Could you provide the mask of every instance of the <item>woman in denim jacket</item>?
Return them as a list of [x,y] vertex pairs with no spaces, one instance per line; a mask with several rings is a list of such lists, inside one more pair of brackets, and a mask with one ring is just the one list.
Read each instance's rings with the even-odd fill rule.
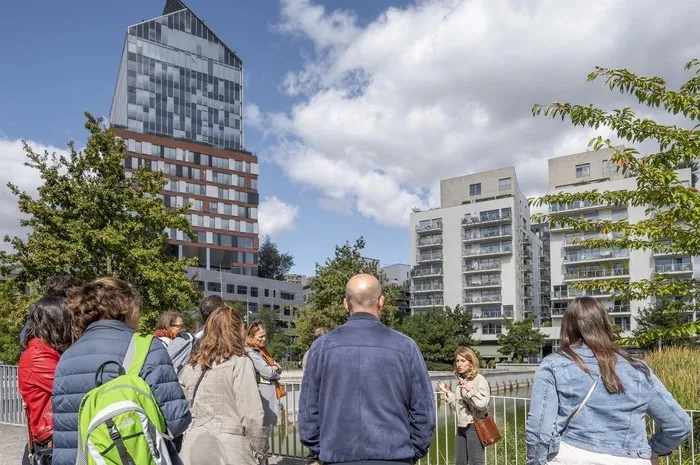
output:
[[[614,345],[612,327],[607,313],[598,300],[588,297],[573,299],[564,314],[561,331],[561,346],[558,352],[544,359],[538,371],[532,393],[532,402],[526,426],[527,465],[557,464],[638,465],[657,464],[660,456],[668,455],[687,438],[692,428],[689,417],[645,364]],[[656,433],[648,439],[645,418],[647,414],[656,422]],[[583,402],[590,390],[591,394],[586,403]]]

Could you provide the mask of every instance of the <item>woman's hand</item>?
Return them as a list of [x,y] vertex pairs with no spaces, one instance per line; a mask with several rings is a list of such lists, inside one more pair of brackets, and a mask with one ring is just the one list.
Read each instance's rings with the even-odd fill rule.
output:
[[464,388],[467,392],[468,392],[472,391],[472,387],[468,385],[468,381],[465,379],[460,379],[459,383],[460,387]]
[[438,382],[437,385],[438,389],[442,392],[446,394],[451,393],[451,389],[444,383],[442,382]]

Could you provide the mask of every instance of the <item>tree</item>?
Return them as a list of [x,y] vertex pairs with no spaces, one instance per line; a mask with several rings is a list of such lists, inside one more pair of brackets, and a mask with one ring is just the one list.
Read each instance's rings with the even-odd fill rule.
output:
[[[530,201],[532,205],[558,205],[581,201],[610,205],[614,207],[646,207],[646,219],[633,224],[625,220],[590,219],[542,214],[533,215],[533,222],[549,221],[551,227],[570,226],[576,231],[597,231],[603,233],[603,237],[578,241],[581,246],[639,250],[652,249],[693,256],[700,255],[700,196],[696,187],[681,184],[674,167],[692,166],[700,154],[700,61],[694,60],[686,64],[686,69],[694,71],[694,75],[677,90],[668,89],[664,80],[658,77],[639,76],[625,69],[609,69],[597,67],[588,77],[589,82],[602,77],[608,88],[633,95],[639,103],[675,115],[681,114],[687,119],[687,127],[660,124],[648,118],[639,118],[631,108],[616,109],[608,112],[592,106],[557,102],[545,106],[534,105],[533,114],[570,121],[573,125],[598,129],[601,125],[613,129],[619,138],[630,144],[651,143],[656,147],[655,152],[643,156],[634,147],[614,147],[611,141],[598,137],[592,139],[589,144],[595,151],[608,147],[612,153],[610,160],[622,174],[635,177],[637,189],[610,192],[593,189],[577,193],[550,194]],[[653,278],[634,281],[615,279],[573,283],[572,287],[590,290],[600,289],[624,301],[643,300],[649,297],[668,298],[680,296],[696,299],[700,298],[700,283],[693,279],[681,279],[658,272]],[[661,336],[696,334],[700,329],[700,320],[673,329],[655,330]],[[620,342],[636,345],[643,334]],[[675,312],[683,303],[671,303],[667,309]]]
[[38,190],[38,197],[34,198],[10,182],[7,187],[18,197],[19,210],[24,214],[21,225],[32,229],[26,239],[5,237],[14,250],[10,252],[0,252],[0,274],[11,277],[13,285],[21,289],[34,282],[42,283],[52,275],[68,273],[87,281],[102,276],[115,276],[134,284],[142,298],[142,329],[152,329],[161,311],[187,309],[195,306],[200,295],[192,281],[185,277],[185,267],[196,265],[194,260],[181,260],[168,253],[168,230],[177,229],[192,237],[189,224],[185,215],[187,207],[169,209],[158,196],[166,183],[165,175],[158,170],[148,171],[144,166],[129,177],[122,165],[127,155],[126,146],[101,120],[86,113],[89,136],[85,150],[77,152],[72,141],[67,155],[34,152],[28,144],[24,144],[27,160],[26,165],[36,170],[43,183]]
[[25,293],[24,289],[16,287],[11,281],[0,285],[0,364],[15,364],[18,362],[20,353],[19,346],[19,334],[26,321],[30,306],[40,298],[41,293],[38,287],[34,286]]
[[683,334],[675,335],[673,330],[683,326],[685,321],[682,313],[692,313],[696,308],[691,305],[687,305],[683,308],[679,308],[670,307],[668,301],[663,301],[651,306],[641,309],[636,320],[637,326],[633,333],[637,343],[640,348],[647,349],[661,348],[664,346],[674,346],[687,345],[692,343],[692,339],[688,336]]
[[498,351],[505,356],[521,361],[524,355],[539,353],[546,340],[546,336],[537,329],[533,327],[533,318],[528,318],[519,321],[503,320],[503,326],[507,333],[500,333],[497,338],[500,346]]
[[430,364],[452,364],[454,352],[458,346],[473,346],[475,342],[471,336],[474,331],[471,315],[463,310],[458,305],[451,309],[447,307],[439,307],[431,308],[424,312],[418,313],[406,318],[400,328],[402,332],[412,338],[418,345],[426,361]]
[[267,347],[274,360],[279,362],[285,359],[285,354],[289,349],[291,344],[290,339],[284,332],[282,327],[280,325],[274,310],[267,308],[262,308],[258,313],[256,319],[264,324],[267,332]]
[[280,253],[276,244],[271,239],[267,234],[263,239],[263,241],[259,248],[258,261],[258,276],[269,279],[279,280],[283,280],[285,276],[294,265],[294,257],[288,253]]
[[[335,256],[326,260],[324,265],[316,263],[316,275],[311,281],[310,286],[311,294],[306,305],[299,310],[295,323],[299,336],[297,343],[300,350],[306,350],[313,341],[313,333],[316,328],[321,327],[332,329],[346,323],[348,316],[348,312],[343,306],[346,285],[349,279],[356,274],[365,273],[375,276],[382,284],[386,284],[385,279],[378,269],[376,263],[363,259],[360,252],[365,246],[365,240],[361,237],[352,245],[346,242],[343,246],[335,246]],[[383,290],[385,298],[385,305],[382,314],[382,322],[395,329],[400,323],[400,315],[395,303],[400,293],[399,289],[392,286],[384,285]]]

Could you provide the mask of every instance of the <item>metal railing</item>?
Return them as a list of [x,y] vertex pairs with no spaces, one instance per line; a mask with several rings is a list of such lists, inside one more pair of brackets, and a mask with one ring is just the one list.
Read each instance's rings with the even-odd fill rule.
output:
[[468,295],[464,297],[464,303],[467,304],[490,303],[496,302],[500,302],[503,296],[499,295],[490,295],[482,296],[478,295],[474,296]]
[[503,282],[499,279],[494,280],[490,280],[474,281],[463,281],[463,288],[478,287],[486,287],[501,286]]
[[588,279],[593,278],[612,277],[629,276],[629,268],[623,268],[621,269],[612,269],[592,270],[575,272],[565,273],[564,280]]
[[504,214],[496,214],[482,215],[478,217],[466,217],[462,219],[462,225],[466,226],[499,221],[506,221],[512,219],[512,216],[509,212]]
[[506,244],[500,247],[478,248],[464,248],[462,252],[463,257],[484,255],[504,253],[512,253],[512,245]]
[[429,253],[419,254],[415,257],[417,262],[428,261],[440,261],[444,258],[442,252],[437,252],[435,253]]
[[19,425],[26,425],[26,419],[23,407],[23,402],[18,387],[18,373],[17,366],[0,365],[0,423]]
[[410,301],[410,307],[417,307],[440,306],[444,306],[444,299],[438,298],[440,299],[418,299]]
[[439,291],[443,290],[443,284],[441,283],[427,283],[423,284],[419,284],[414,286],[413,288],[413,292],[420,292]]
[[503,237],[507,237],[512,236],[512,230],[502,230],[500,231],[496,231],[485,233],[479,232],[475,232],[471,234],[467,233],[462,233],[462,240],[465,241],[473,240],[494,238]]
[[421,232],[433,230],[442,230],[442,226],[443,226],[441,221],[437,221],[429,224],[422,224],[416,225],[416,230],[417,232]]
[[501,268],[501,262],[496,262],[492,263],[479,263],[465,264],[461,267],[463,272],[476,271],[484,271],[497,270]]
[[436,276],[440,276],[444,273],[442,267],[427,267],[425,268],[417,267],[411,270],[410,276],[415,278],[420,277]]
[[692,271],[693,269],[691,263],[681,263],[677,264],[656,264],[656,272],[659,273],[684,272]]
[[443,241],[442,237],[436,237],[438,238],[427,236],[429,237],[419,237],[416,242],[417,247],[425,246],[440,245],[444,242]]
[[617,258],[629,258],[629,251],[625,249],[617,250],[607,250],[603,251],[593,250],[585,250],[585,249],[577,253],[572,253],[564,256],[564,262],[573,262],[593,260],[601,260]]

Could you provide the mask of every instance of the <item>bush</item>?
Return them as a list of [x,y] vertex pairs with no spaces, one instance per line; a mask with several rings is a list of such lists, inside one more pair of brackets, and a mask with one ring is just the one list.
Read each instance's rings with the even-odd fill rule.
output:
[[455,370],[452,364],[445,363],[441,362],[427,361],[426,364],[428,370],[431,371],[447,371],[451,372]]
[[652,352],[647,355],[645,360],[669,391],[684,409],[700,409],[700,349],[685,347],[670,347],[661,350]]

